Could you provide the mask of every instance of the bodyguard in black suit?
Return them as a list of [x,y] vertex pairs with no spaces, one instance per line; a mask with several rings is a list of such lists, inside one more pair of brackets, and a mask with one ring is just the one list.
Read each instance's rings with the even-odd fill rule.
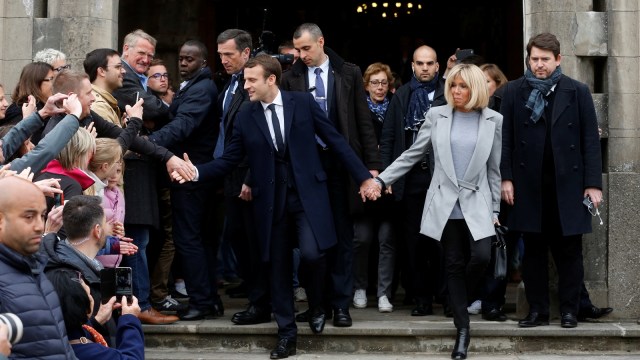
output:
[[[294,31],[293,40],[294,46],[300,53],[300,59],[283,75],[282,86],[283,90],[311,92],[324,110],[335,128],[343,137],[375,177],[382,167],[374,128],[371,122],[361,71],[358,66],[343,60],[340,56],[324,45],[324,38],[321,30],[316,24],[306,23],[301,25]],[[330,282],[328,286],[329,304],[324,304],[333,307],[334,315],[333,319],[334,326],[352,326],[352,320],[349,313],[349,307],[353,294],[353,228],[352,213],[362,212],[363,208],[357,196],[356,184],[351,183],[346,170],[323,143],[318,142],[318,146],[321,150],[321,160],[328,177],[329,195],[338,238],[337,246],[330,252]]]
[[525,76],[506,85],[500,111],[503,115],[503,144],[501,168],[503,200],[513,206],[508,222],[510,230],[524,233],[525,249],[523,263],[523,275],[530,312],[519,324],[522,328],[549,324],[549,307],[547,263],[550,250],[559,274],[559,297],[562,327],[576,327],[581,285],[583,281],[582,234],[591,232],[591,215],[582,202],[587,196],[597,209],[602,200],[602,163],[597,121],[593,101],[587,86],[562,74],[560,66],[561,59],[559,42],[554,34],[544,33],[532,37],[527,46],[529,68]]
[[[252,102],[244,106],[237,116],[231,141],[222,157],[211,162],[197,166],[200,181],[220,177],[232,170],[247,155],[251,176],[255,224],[263,261],[268,262],[271,276],[271,299],[274,315],[278,325],[279,343],[271,353],[271,359],[285,358],[296,353],[296,338],[297,330],[294,318],[293,284],[291,280],[292,268],[292,250],[297,239],[303,261],[313,270],[306,286],[310,306],[313,311],[309,322],[312,330],[317,333],[323,331],[325,314],[321,305],[326,265],[325,251],[336,244],[336,237],[327,188],[327,175],[322,166],[316,144],[315,133],[328,145],[358,184],[372,185],[371,175],[331,123],[310,94],[295,92],[281,92],[278,87],[281,74],[281,67],[278,61],[267,55],[259,55],[247,62],[244,72],[245,86]],[[288,234],[293,227],[295,234]]]

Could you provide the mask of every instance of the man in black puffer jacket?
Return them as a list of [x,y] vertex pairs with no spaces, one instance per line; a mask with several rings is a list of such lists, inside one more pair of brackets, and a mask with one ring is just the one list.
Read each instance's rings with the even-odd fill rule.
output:
[[69,343],[58,297],[51,284],[44,273],[46,259],[38,253],[44,228],[44,219],[46,212],[46,204],[42,191],[29,181],[14,176],[0,179],[0,313],[15,313],[21,320],[24,327],[24,334],[20,342],[13,345],[11,358],[24,358],[52,360],[75,360],[76,358]]

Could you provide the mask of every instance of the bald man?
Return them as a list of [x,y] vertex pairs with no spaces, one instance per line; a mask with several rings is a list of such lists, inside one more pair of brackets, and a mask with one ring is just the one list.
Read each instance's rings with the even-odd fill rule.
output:
[[46,259],[38,253],[45,225],[46,203],[42,191],[29,181],[15,176],[0,179],[0,313],[14,313],[21,319],[24,327],[24,335],[20,342],[13,345],[11,357],[22,358],[76,359],[68,340],[58,297],[44,273]]
[[[401,270],[403,286],[407,291],[407,300],[413,300],[415,306],[411,313],[412,316],[424,316],[433,314],[432,304],[434,296],[443,297],[440,289],[443,282],[440,266],[441,251],[439,242],[425,237],[419,233],[422,213],[426,192],[431,180],[433,157],[431,150],[428,155],[400,180],[393,185],[393,195],[399,206],[401,212],[398,224],[404,231],[399,234],[397,264],[405,264]],[[411,65],[412,71],[412,79],[397,90],[389,105],[383,124],[383,128],[380,140],[380,154],[385,168],[413,144],[416,135],[425,119],[425,115],[431,107],[445,105],[444,90],[444,82],[439,73],[439,66],[435,49],[425,45],[419,47],[414,51]]]

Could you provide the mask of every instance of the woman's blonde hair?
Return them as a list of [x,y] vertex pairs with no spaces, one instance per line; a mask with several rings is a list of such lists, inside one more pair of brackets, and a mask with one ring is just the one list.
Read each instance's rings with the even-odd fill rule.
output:
[[448,103],[452,105],[454,103],[453,96],[451,93],[451,85],[455,78],[458,77],[468,85],[470,92],[470,97],[468,103],[464,105],[464,108],[468,110],[482,110],[488,106],[489,98],[488,89],[485,76],[478,66],[471,64],[458,64],[452,68],[446,79],[445,86],[445,97]]
[[89,170],[93,172],[99,169],[100,166],[105,163],[110,164],[116,163],[122,159],[122,149],[118,141],[114,139],[108,138],[99,138],[95,140],[96,145],[95,149],[95,153],[91,160],[89,164]]
[[62,167],[67,170],[71,170],[75,168],[79,168],[84,169],[90,156],[93,155],[96,146],[95,139],[87,129],[80,127],[67,144],[58,155],[58,159]]

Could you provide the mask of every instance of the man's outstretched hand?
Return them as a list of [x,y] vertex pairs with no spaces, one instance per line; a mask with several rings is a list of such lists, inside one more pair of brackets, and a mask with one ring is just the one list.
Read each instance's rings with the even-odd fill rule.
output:
[[[178,159],[183,163],[180,167],[170,171],[169,172],[170,176],[173,180],[178,182],[182,184],[188,181],[194,181],[196,173],[195,167],[190,160],[186,152],[184,155],[184,160]],[[167,167],[169,171],[169,166],[167,162]]]

